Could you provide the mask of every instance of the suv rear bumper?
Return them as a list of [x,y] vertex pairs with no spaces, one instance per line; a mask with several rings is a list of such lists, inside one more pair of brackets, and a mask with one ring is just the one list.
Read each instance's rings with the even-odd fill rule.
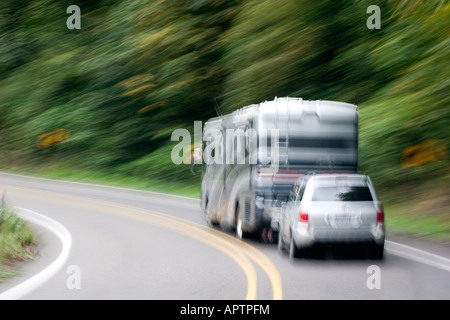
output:
[[299,224],[296,230],[294,230],[293,235],[295,243],[298,248],[306,248],[311,247],[316,244],[335,244],[339,245],[352,244],[362,244],[373,243],[377,245],[384,245],[385,235],[384,225],[378,224],[369,229],[332,229],[328,228],[324,229],[319,229],[311,228],[306,225]]

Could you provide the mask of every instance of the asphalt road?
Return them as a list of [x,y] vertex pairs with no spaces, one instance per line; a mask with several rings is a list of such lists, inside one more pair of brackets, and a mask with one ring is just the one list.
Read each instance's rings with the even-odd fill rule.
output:
[[[108,299],[197,300],[285,299],[290,300],[317,299],[450,299],[450,248],[442,245],[388,235],[385,259],[381,261],[367,259],[362,253],[350,251],[321,251],[308,258],[292,261],[278,253],[276,245],[264,244],[252,239],[237,240],[232,233],[207,227],[202,219],[198,200],[189,198],[125,189],[24,177],[0,173],[0,193],[6,192],[7,201],[21,212],[39,213],[54,220],[64,227],[69,235],[65,242],[41,225],[30,223],[38,238],[37,253],[34,261],[18,263],[22,274],[0,285],[0,298],[8,298],[7,294],[31,278],[42,276],[42,270],[49,271],[45,280],[34,289],[21,289],[18,299]],[[54,262],[59,259],[59,268]]]

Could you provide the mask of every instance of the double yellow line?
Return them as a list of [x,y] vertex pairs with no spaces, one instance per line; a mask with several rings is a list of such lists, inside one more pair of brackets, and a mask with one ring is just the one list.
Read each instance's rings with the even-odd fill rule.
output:
[[222,252],[228,256],[233,260],[241,267],[245,274],[247,279],[247,289],[246,300],[253,300],[257,299],[257,275],[253,263],[257,265],[266,273],[270,280],[272,288],[274,300],[282,300],[282,291],[281,278],[276,268],[273,264],[261,251],[250,245],[227,234],[200,224],[176,217],[161,213],[129,206],[122,205],[117,203],[98,200],[49,191],[5,185],[0,185],[0,189],[6,189],[9,195],[24,197],[31,200],[43,201],[43,197],[49,198],[46,201],[66,206],[68,205],[83,209],[120,216],[150,224],[181,234],[201,242]]

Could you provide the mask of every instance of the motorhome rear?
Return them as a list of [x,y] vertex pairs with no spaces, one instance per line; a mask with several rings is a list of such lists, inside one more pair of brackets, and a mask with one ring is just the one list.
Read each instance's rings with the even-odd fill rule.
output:
[[205,162],[203,167],[202,194],[201,205],[208,223],[235,228],[238,237],[248,234],[258,233],[264,240],[273,241],[273,231],[277,231],[277,216],[279,212],[279,204],[288,197],[294,183],[300,175],[312,171],[335,171],[356,172],[358,165],[358,107],[352,104],[330,101],[306,101],[300,98],[275,98],[274,100],[248,106],[226,115],[211,119],[205,123],[203,135],[203,149]]

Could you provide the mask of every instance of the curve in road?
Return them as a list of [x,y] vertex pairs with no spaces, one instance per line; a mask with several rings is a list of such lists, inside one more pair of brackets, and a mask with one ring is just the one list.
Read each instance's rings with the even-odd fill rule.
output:
[[52,201],[63,205],[67,203],[76,204],[80,210],[93,210],[107,214],[112,214],[147,223],[166,229],[170,230],[194,239],[214,248],[222,252],[228,256],[239,265],[246,275],[247,281],[247,293],[245,299],[249,300],[253,300],[257,299],[257,275],[252,262],[265,271],[271,282],[273,293],[273,299],[278,300],[282,299],[282,291],[281,278],[277,270],[271,261],[259,250],[248,244],[224,233],[193,222],[161,213],[105,201],[86,198],[47,191],[21,187],[0,185],[1,188],[8,188],[8,195],[15,195],[15,193],[25,193],[28,199],[32,199],[41,200],[44,196]]

